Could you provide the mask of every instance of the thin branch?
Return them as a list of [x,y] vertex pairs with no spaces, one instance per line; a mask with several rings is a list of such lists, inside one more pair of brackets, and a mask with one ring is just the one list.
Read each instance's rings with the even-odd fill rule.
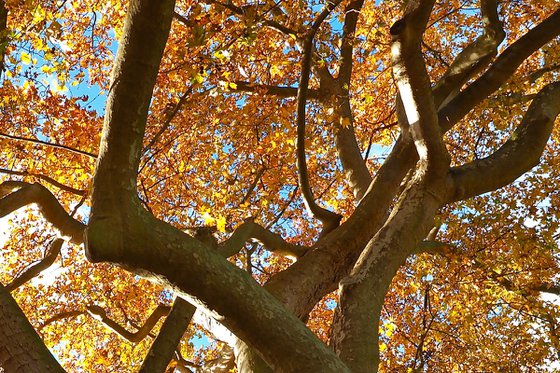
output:
[[477,79],[448,103],[439,110],[439,122],[444,132],[450,129],[477,105],[501,87],[513,74],[522,63],[536,51],[560,34],[560,8],[546,19],[529,31],[505,50],[496,60],[484,74]]
[[97,159],[97,154],[92,153],[84,151],[67,146],[55,143],[48,142],[36,139],[23,137],[1,133],[0,134],[0,138],[4,138],[16,141],[28,142],[55,148],[63,150],[88,157],[92,159]]
[[[281,32],[287,35],[297,35],[297,31],[290,28],[278,22],[271,20],[262,18],[264,14],[262,15],[256,15],[256,20],[261,21],[265,25],[276,30]],[[204,2],[221,6],[229,10],[238,15],[243,16],[247,15],[247,8],[243,7],[239,7],[235,5],[230,1],[223,3],[219,1],[215,0],[205,0]]]
[[238,253],[249,239],[253,239],[258,241],[270,251],[286,256],[298,258],[304,255],[309,249],[308,247],[288,243],[279,235],[264,228],[258,224],[251,221],[246,221],[236,228],[236,229],[230,238],[220,245],[219,251],[224,257],[229,257]]
[[134,333],[129,331],[119,324],[107,316],[106,312],[101,306],[92,305],[87,307],[87,313],[96,319],[100,321],[107,327],[123,338],[133,343],[137,343],[143,340],[150,332],[160,319],[168,314],[170,310],[170,306],[158,305],[142,326]]
[[26,177],[33,177],[44,181],[64,191],[80,196],[85,196],[88,192],[85,190],[81,190],[73,188],[63,184],[52,178],[48,176],[27,171],[19,171],[0,168],[0,173],[1,173]]
[[520,124],[503,146],[489,156],[451,169],[451,176],[455,186],[455,191],[450,198],[450,202],[464,199],[497,189],[510,183],[532,168],[537,165],[551,133],[556,118],[560,112],[560,81],[548,85],[540,91],[530,106]]
[[59,238],[53,241],[49,247],[43,259],[27,268],[26,270],[14,279],[7,285],[6,284],[6,289],[11,292],[37,276],[43,271],[50,267],[54,263],[60,252],[63,244],[65,241]]
[[498,0],[481,0],[480,9],[484,26],[483,34],[462,50],[433,89],[435,102],[437,107],[444,105],[457,95],[462,85],[466,83],[474,74],[487,66],[490,61],[497,53],[497,48],[506,36],[498,16]]
[[327,233],[339,225],[342,216],[325,209],[316,204],[310,184],[306,161],[305,146],[306,106],[308,89],[313,51],[313,40],[316,33],[322,23],[329,15],[332,11],[342,0],[337,0],[328,3],[311,26],[305,38],[301,66],[301,74],[298,88],[297,101],[297,158],[298,178],[304,202],[310,214],[320,220],[323,225],[323,234]]
[[7,46],[9,39],[9,34],[7,26],[8,15],[8,11],[5,5],[5,0],[0,0],[0,78],[2,77],[4,70],[4,57]]
[[259,181],[260,181],[266,170],[266,167],[263,165],[257,172],[253,181],[247,190],[242,199],[240,202],[241,205],[245,203],[248,200],[255,189]]
[[73,242],[78,244],[83,243],[84,224],[74,219],[68,214],[49,190],[40,184],[36,183],[31,184],[22,182],[16,182],[18,186],[14,188],[14,183],[9,181],[0,184],[0,195],[4,194],[2,189],[12,189],[20,188],[0,198],[0,217],[3,217],[25,206],[35,203],[39,208],[44,218],[52,224],[62,235],[67,237]]
[[44,321],[38,326],[37,331],[40,333],[44,328],[53,323],[56,322],[69,318],[77,317],[83,315],[87,313],[85,310],[70,310],[72,311],[67,311],[61,312],[51,317]]
[[160,137],[167,129],[179,111],[182,107],[193,90],[194,85],[191,85],[183,94],[180,98],[178,102],[174,105],[172,110],[168,114],[162,126],[154,136],[150,142],[144,147],[144,152],[152,148],[155,143],[157,142]]

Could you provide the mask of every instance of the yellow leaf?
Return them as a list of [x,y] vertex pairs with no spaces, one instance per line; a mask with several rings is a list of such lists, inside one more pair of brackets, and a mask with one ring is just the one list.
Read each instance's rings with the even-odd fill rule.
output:
[[226,219],[224,216],[220,215],[216,220],[216,224],[218,231],[223,232],[225,232]]
[[215,220],[206,210],[202,215],[203,220],[205,225],[212,225],[215,221]]
[[230,82],[229,85],[230,88],[233,89],[237,89],[237,84],[232,82]]
[[383,351],[387,350],[387,344],[385,343],[381,343],[379,346],[379,351],[381,352],[385,352]]
[[25,64],[30,64],[32,60],[31,56],[27,53],[26,52],[22,52],[20,57],[21,61]]
[[270,72],[272,77],[276,76],[277,75],[281,75],[281,72],[279,68],[275,65],[274,65],[270,67]]

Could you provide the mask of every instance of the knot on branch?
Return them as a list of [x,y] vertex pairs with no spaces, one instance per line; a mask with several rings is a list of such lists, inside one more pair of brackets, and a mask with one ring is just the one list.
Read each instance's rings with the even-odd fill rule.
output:
[[398,36],[399,35],[405,30],[406,26],[406,21],[403,19],[399,19],[401,20],[398,20],[391,26],[389,31],[391,36],[394,37]]

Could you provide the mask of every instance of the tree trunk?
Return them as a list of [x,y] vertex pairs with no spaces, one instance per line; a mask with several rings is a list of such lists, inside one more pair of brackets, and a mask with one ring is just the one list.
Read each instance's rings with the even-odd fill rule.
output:
[[4,286],[0,285],[0,367],[7,373],[17,372],[36,373],[65,372],[47,348],[18,305]]

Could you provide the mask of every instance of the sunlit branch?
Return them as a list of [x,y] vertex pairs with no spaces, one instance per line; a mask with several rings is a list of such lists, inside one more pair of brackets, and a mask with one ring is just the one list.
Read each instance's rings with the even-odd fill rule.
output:
[[219,357],[212,359],[208,361],[204,364],[203,371],[214,372],[218,373],[221,372],[228,372],[232,371],[235,367],[235,361],[234,350],[226,344],[224,344],[220,353]]
[[480,10],[483,21],[484,29],[482,35],[466,47],[460,52],[446,72],[433,89],[435,105],[439,107],[450,101],[459,91],[462,86],[477,72],[486,67],[491,60],[497,53],[497,48],[506,36],[498,16],[498,0],[481,0]]
[[4,138],[16,141],[27,142],[41,145],[59,149],[63,150],[88,157],[92,159],[97,159],[97,154],[92,153],[84,151],[67,146],[55,143],[48,142],[36,139],[23,137],[1,133],[0,134],[0,138]]
[[429,0],[416,2],[409,2],[404,16],[390,28],[392,40],[391,49],[391,56],[394,76],[399,92],[399,105],[402,104],[402,110],[398,110],[398,115],[407,117],[399,120],[403,131],[410,133],[414,141],[421,165],[429,174],[440,176],[448,170],[450,158],[444,143],[442,134],[439,127],[437,113],[433,97],[430,81],[423,58],[421,48],[421,43],[424,31],[435,1]]
[[0,195],[5,195],[0,201],[0,217],[3,217],[25,206],[35,203],[39,208],[44,218],[54,226],[64,236],[69,237],[71,241],[78,244],[83,242],[83,233],[85,228],[84,224],[72,218],[59,203],[49,190],[40,184],[36,183],[31,184],[22,182],[17,182],[20,188],[8,194],[3,193],[2,189],[13,184],[10,182],[4,182],[0,187]]
[[51,244],[48,249],[43,259],[42,258],[39,262],[32,265],[14,279],[7,285],[6,284],[6,289],[11,292],[37,276],[43,271],[50,267],[55,261],[57,257],[61,250],[64,240],[60,239],[55,239]]
[[344,19],[342,40],[341,43],[341,54],[340,59],[341,59],[338,77],[341,83],[349,85],[351,77],[353,62],[353,48],[355,40],[355,33],[359,15],[364,3],[364,0],[352,0],[344,9],[345,18]]
[[308,247],[288,243],[279,235],[264,228],[258,224],[251,221],[246,221],[236,228],[236,229],[230,238],[220,245],[219,251],[224,257],[229,257],[238,253],[249,239],[253,239],[260,242],[269,250],[278,254],[298,258],[305,254],[309,249]]
[[33,177],[44,181],[62,190],[76,195],[83,196],[87,194],[87,190],[81,190],[73,188],[63,184],[52,178],[48,176],[41,174],[31,172],[27,171],[19,171],[0,168],[0,173],[4,173],[4,174],[21,176],[26,177]]
[[477,105],[501,87],[513,74],[522,63],[530,56],[554,38],[560,34],[560,8],[558,10],[525,34],[501,53],[487,71],[466,88],[448,103],[439,110],[439,122],[444,132],[449,129],[459,121]]
[[306,109],[307,97],[313,51],[313,43],[314,37],[321,24],[342,0],[337,0],[334,2],[328,2],[326,6],[313,23],[305,36],[301,66],[301,73],[297,95],[297,158],[298,178],[304,202],[310,214],[320,220],[323,225],[323,234],[327,233],[338,226],[342,217],[338,214],[332,212],[323,208],[316,204],[310,184],[306,161],[305,146]]
[[556,118],[560,112],[560,81],[550,84],[541,90],[530,106],[520,124],[512,134],[505,144],[489,156],[451,169],[451,176],[455,185],[455,191],[451,197],[450,202],[468,198],[497,189],[510,183],[532,168],[537,165],[550,135]]

